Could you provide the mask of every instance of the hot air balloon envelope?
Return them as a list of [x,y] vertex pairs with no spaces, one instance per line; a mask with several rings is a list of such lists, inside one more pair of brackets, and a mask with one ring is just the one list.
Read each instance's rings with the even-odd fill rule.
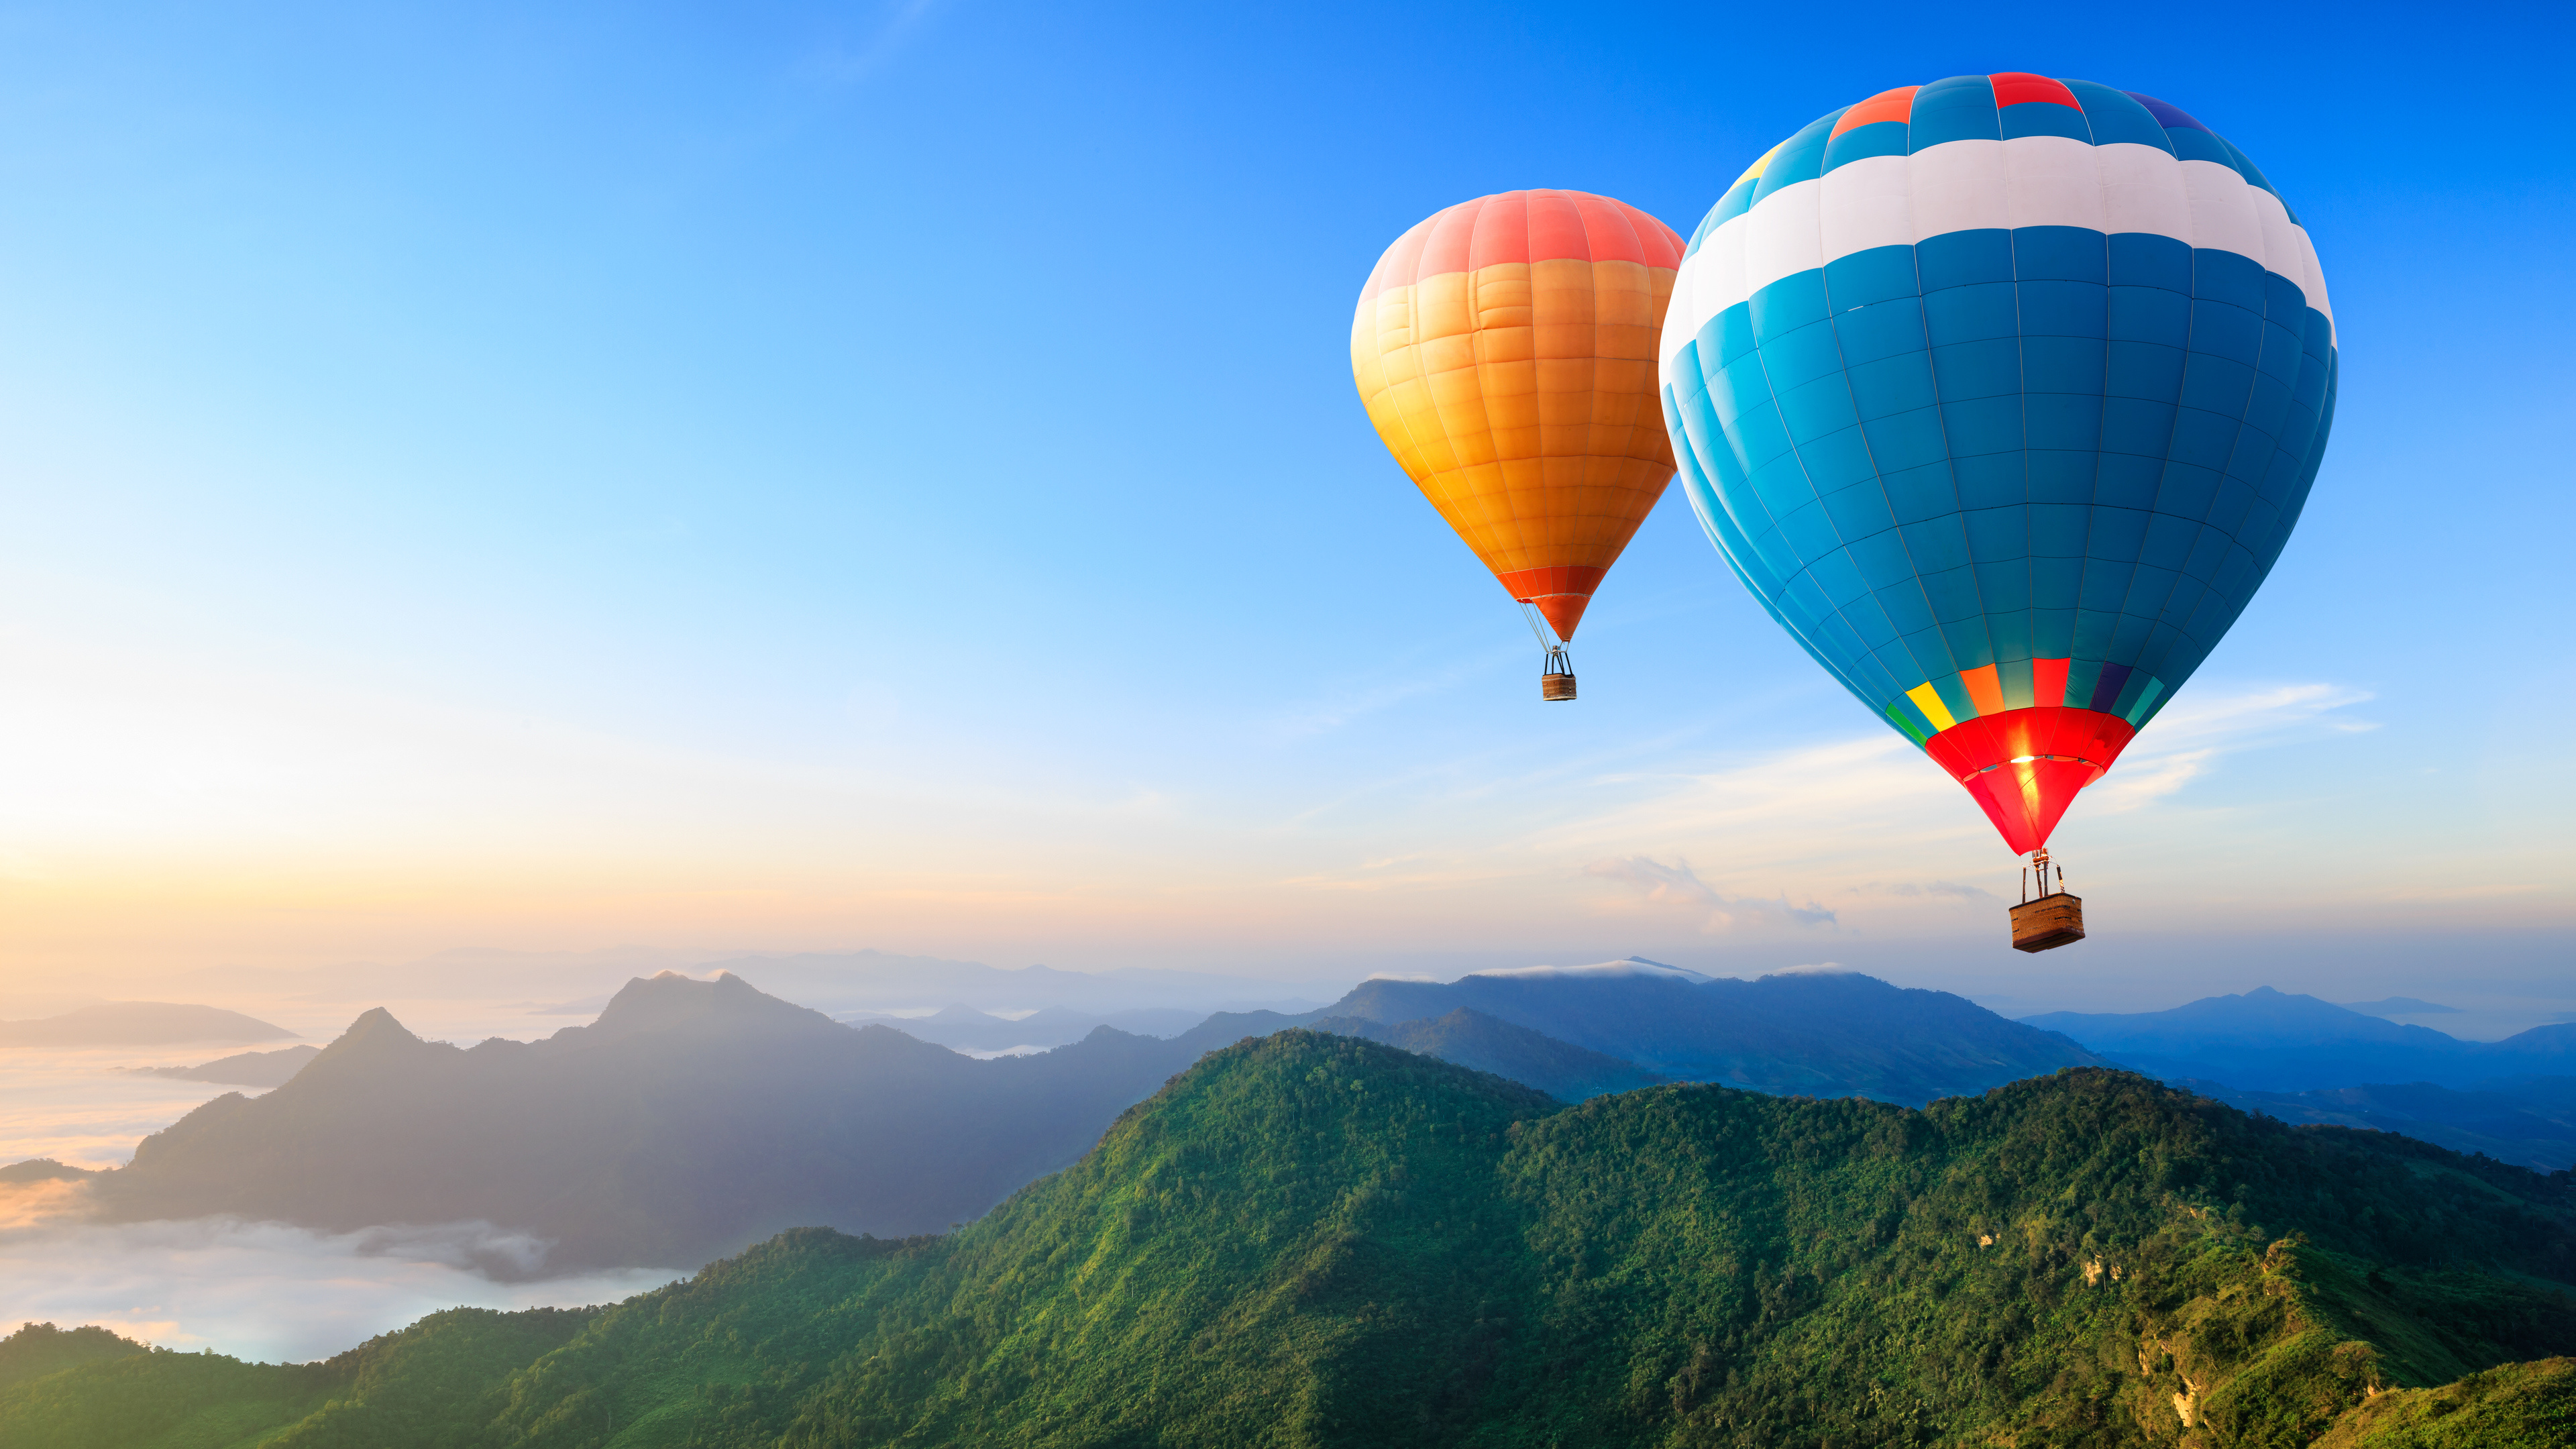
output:
[[1673,461],[1656,400],[1655,346],[1682,246],[1679,236],[1650,215],[1617,201],[1570,190],[1502,193],[1449,207],[1405,232],[1383,255],[1360,296],[1351,333],[1354,377],[1379,436],[1427,497],[1513,597],[1537,606],[1561,638],[1571,638],[1596,588],[1673,476]]
[[1778,621],[1849,690],[1966,785],[2017,853],[2040,848],[2067,807],[2197,668],[2274,564],[2305,502],[2330,430],[2337,369],[2336,331],[2308,233],[2253,162],[2197,120],[2160,100],[2085,82],[2006,72],[1893,89],[1821,117],[1766,155],[1725,193],[1689,243],[1661,340],[1662,401],[1687,493],[1721,554]]

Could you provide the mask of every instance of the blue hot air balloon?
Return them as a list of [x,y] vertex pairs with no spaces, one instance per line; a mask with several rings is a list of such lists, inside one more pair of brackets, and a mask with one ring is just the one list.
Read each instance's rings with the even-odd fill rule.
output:
[[2313,246],[2296,215],[2244,153],[2171,104],[2092,83],[2005,72],[1900,87],[1824,115],[1758,160],[1705,218],[1679,267],[1660,346],[1662,400],[1685,490],[1723,557],[1778,621],[1856,696],[1968,787],[2016,853],[2040,851],[2064,810],[2186,681],[2253,596],[2299,518],[2326,443],[2335,399],[2336,334]]

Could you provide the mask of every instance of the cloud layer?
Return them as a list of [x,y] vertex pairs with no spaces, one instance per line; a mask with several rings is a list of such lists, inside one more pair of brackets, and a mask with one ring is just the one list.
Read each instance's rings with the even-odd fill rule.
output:
[[0,1202],[0,1334],[28,1321],[102,1325],[127,1336],[174,1349],[207,1349],[258,1361],[304,1361],[326,1357],[443,1308],[463,1305],[507,1309],[614,1302],[685,1275],[672,1269],[632,1269],[547,1280],[501,1283],[475,1271],[479,1263],[530,1264],[544,1245],[479,1223],[381,1228],[331,1235],[279,1224],[215,1218],[108,1226],[70,1222],[53,1215],[10,1211]]

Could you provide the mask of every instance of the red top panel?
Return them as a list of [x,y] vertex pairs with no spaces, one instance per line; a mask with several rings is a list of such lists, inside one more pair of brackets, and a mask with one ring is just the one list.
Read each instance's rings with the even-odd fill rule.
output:
[[1615,199],[1575,191],[1537,190],[1501,193],[1448,207],[1407,231],[1381,258],[1362,293],[1363,300],[1388,288],[1408,285],[1424,278],[1505,263],[1566,259],[1592,261],[1624,260],[1663,269],[1677,268],[1684,249],[1683,240],[1655,217]]
[[1996,73],[1989,76],[1997,108],[2027,102],[2049,102],[2081,110],[2080,104],[2067,87],[2055,79],[2030,73]]

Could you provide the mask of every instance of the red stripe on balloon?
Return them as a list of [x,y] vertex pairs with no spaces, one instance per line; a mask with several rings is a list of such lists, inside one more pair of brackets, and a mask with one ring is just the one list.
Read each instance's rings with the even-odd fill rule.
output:
[[2037,706],[2063,706],[2068,674],[2071,663],[2071,659],[2035,659],[2031,661],[2033,684],[2033,704]]

